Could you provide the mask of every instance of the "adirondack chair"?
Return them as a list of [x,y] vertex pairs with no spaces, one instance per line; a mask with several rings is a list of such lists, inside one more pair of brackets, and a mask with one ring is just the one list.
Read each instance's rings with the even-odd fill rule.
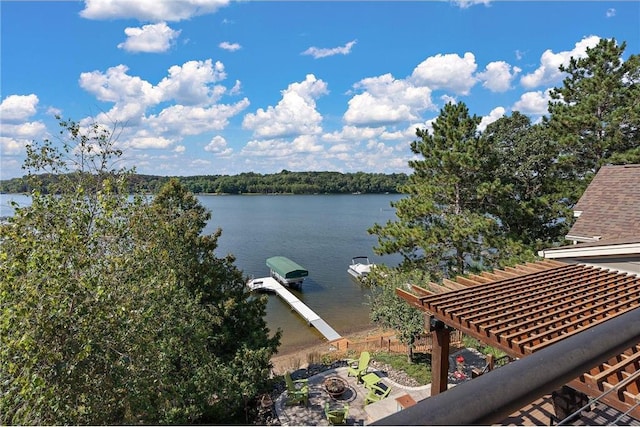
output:
[[368,394],[365,399],[365,405],[375,402],[379,401],[385,398],[389,395],[391,391],[391,387],[387,385],[380,381],[379,383],[372,385],[370,390]]
[[370,360],[370,353],[366,351],[363,351],[358,359],[347,359],[348,369],[348,376],[355,376],[360,383],[362,376],[367,373],[368,367]]
[[339,409],[330,409],[330,404],[327,402],[325,405],[325,414],[330,425],[341,425],[345,424],[348,416],[349,409],[349,405],[345,404],[343,408]]
[[305,406],[309,405],[308,404],[308,398],[309,392],[308,379],[299,379],[294,381],[291,377],[290,373],[286,371],[285,376],[284,374],[287,387],[287,399],[286,404],[289,405],[304,402]]

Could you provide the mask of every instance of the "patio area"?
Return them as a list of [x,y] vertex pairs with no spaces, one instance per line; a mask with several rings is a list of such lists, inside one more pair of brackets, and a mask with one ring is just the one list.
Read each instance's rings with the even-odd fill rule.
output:
[[[275,409],[281,424],[290,426],[309,425],[319,426],[329,424],[324,412],[325,404],[329,403],[332,409],[342,408],[346,404],[350,405],[346,425],[366,425],[385,417],[401,409],[401,404],[408,402],[421,400],[430,396],[431,384],[419,387],[409,387],[400,385],[387,377],[384,372],[371,370],[368,372],[374,372],[386,386],[391,387],[390,394],[382,400],[365,405],[365,399],[369,391],[363,383],[358,383],[355,377],[347,377],[347,366],[328,370],[308,378],[309,394],[309,399],[307,407],[303,404],[287,405],[287,392],[282,393],[275,402]],[[340,377],[347,381],[348,386],[346,391],[339,398],[332,398],[324,388],[323,383],[327,378],[336,376]],[[412,398],[408,400],[407,395]]]

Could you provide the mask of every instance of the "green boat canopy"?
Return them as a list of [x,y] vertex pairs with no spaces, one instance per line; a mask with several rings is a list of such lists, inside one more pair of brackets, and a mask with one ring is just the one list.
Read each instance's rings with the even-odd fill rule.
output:
[[301,279],[308,276],[308,270],[288,258],[281,256],[276,256],[267,259],[266,264],[271,270],[274,273],[287,280],[296,279]]

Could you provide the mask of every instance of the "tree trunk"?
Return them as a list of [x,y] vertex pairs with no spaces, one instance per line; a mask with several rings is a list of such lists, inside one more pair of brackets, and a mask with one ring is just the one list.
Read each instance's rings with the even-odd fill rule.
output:
[[413,363],[413,343],[409,343],[407,347],[407,351],[408,361],[409,363]]

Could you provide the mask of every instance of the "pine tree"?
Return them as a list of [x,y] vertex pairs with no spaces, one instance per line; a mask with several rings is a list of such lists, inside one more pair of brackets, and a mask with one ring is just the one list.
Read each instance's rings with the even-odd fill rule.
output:
[[550,93],[552,100],[549,104],[550,117],[548,121],[554,137],[560,144],[561,148],[559,160],[567,179],[574,181],[577,194],[571,195],[575,202],[592,177],[602,165],[610,163],[615,164],[636,163],[640,162],[640,72],[640,55],[630,55],[627,60],[623,60],[626,43],[618,45],[615,39],[601,39],[597,46],[587,49],[585,58],[572,58],[567,66],[560,66],[561,71],[567,73],[562,87],[553,89]]
[[416,268],[424,270],[433,278],[454,276],[492,266],[495,261],[493,248],[499,244],[499,224],[496,218],[489,215],[489,208],[499,190],[499,182],[490,177],[487,160],[490,151],[484,140],[478,137],[477,127],[480,121],[479,116],[470,116],[465,103],[454,104],[448,103],[441,111],[434,123],[432,133],[425,129],[418,129],[415,134],[421,139],[411,142],[411,151],[422,158],[410,161],[409,165],[414,171],[401,191],[409,196],[394,203],[398,220],[384,225],[375,224],[369,232],[378,236],[378,245],[374,250],[379,254],[400,253],[403,257],[402,268],[410,270]]

